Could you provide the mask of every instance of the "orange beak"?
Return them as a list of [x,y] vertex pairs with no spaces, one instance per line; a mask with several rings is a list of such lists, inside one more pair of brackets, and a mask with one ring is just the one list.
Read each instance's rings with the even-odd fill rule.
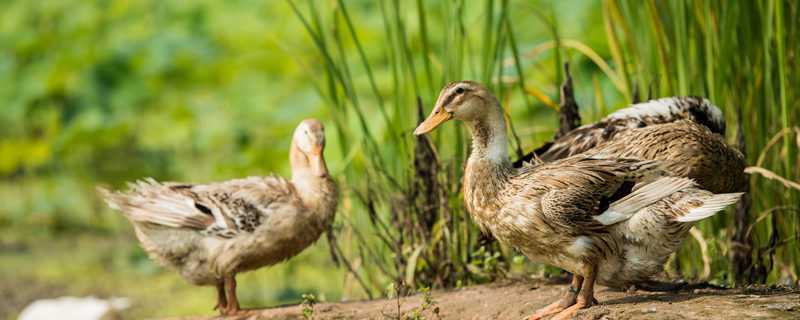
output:
[[452,113],[446,111],[443,107],[438,106],[434,108],[434,109],[427,119],[426,119],[415,129],[414,134],[418,136],[425,134],[433,130],[441,124],[453,118]]

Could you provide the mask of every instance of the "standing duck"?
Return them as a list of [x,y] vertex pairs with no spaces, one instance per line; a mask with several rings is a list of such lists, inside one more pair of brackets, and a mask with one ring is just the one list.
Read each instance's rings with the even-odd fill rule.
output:
[[536,311],[531,320],[554,314],[557,319],[571,318],[580,309],[596,303],[593,295],[595,282],[619,288],[644,280],[661,271],[665,258],[679,247],[694,222],[711,216],[739,199],[740,193],[715,194],[700,188],[691,179],[666,176],[661,161],[603,158],[580,155],[550,162],[514,168],[508,157],[506,127],[501,108],[495,96],[478,82],[462,81],[449,84],[443,89],[430,116],[417,127],[414,133],[420,135],[431,131],[444,122],[454,118],[466,122],[472,136],[472,149],[466,166],[463,186],[465,206],[475,222],[485,231],[491,232],[500,242],[518,249],[532,260],[547,263],[575,273],[570,288],[557,302]]
[[225,315],[235,314],[240,310],[236,292],[236,274],[281,262],[294,256],[315,242],[331,223],[334,217],[338,201],[336,184],[329,175],[323,155],[325,141],[323,125],[314,118],[300,122],[294,133],[290,150],[291,180],[275,176],[246,178],[208,184],[161,183],[149,178],[132,184],[128,192],[113,192],[100,188],[99,192],[111,208],[121,211],[132,223],[137,237],[148,254],[161,264],[176,269],[187,282],[197,285],[213,285],[217,287],[218,299],[215,308]]
[[725,123],[721,111],[707,100],[695,97],[672,97],[649,101],[619,110],[600,121],[582,126],[535,150],[518,161],[514,166],[521,166],[523,162],[539,159],[546,162],[557,160],[581,153],[598,157],[617,157],[664,161],[669,174],[690,178],[696,181],[702,188],[715,193],[723,193],[743,191],[746,183],[744,169],[746,165],[743,155],[724,141]]

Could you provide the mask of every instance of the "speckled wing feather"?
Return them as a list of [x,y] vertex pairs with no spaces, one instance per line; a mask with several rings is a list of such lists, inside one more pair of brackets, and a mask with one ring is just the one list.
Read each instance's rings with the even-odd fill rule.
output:
[[590,150],[584,154],[594,157],[607,157],[612,158],[621,157],[654,160],[666,160],[665,167],[671,174],[690,178],[696,181],[702,188],[715,193],[726,193],[743,191],[746,181],[746,176],[743,172],[746,164],[744,157],[740,152],[726,144],[722,136],[713,134],[706,128],[688,120],[680,120],[672,123],[621,132],[614,140]]
[[663,177],[653,182],[644,184],[639,188],[622,198],[610,204],[608,208],[594,219],[605,225],[611,225],[628,219],[645,207],[665,198],[674,193],[697,185],[690,179],[678,177]]
[[546,162],[561,159],[584,152],[614,138],[618,133],[627,131],[627,129],[645,127],[657,124],[664,124],[684,120],[688,120],[705,126],[712,132],[725,135],[725,121],[720,109],[707,100],[699,97],[669,97],[650,101],[633,105],[615,112],[595,123],[582,126],[571,131],[553,142],[549,142],[515,162],[516,168],[537,157]]
[[279,177],[251,177],[217,183],[196,185],[176,183],[161,183],[149,178],[130,184],[130,191],[123,193],[119,192],[113,193],[101,189],[100,192],[112,208],[118,209],[135,222],[156,224],[174,228],[185,228],[196,229],[204,234],[226,238],[231,238],[242,232],[252,232],[263,223],[270,213],[272,206],[282,203],[298,203],[293,187],[287,180]]
[[630,184],[645,183],[663,175],[662,164],[657,161],[643,161],[631,159],[600,159],[577,156],[525,169],[516,181],[523,183],[527,181],[537,181],[537,185],[542,188],[541,206],[544,219],[562,231],[572,235],[578,235],[590,232],[606,232],[606,227],[593,218],[605,211],[616,198],[624,197],[636,189]]

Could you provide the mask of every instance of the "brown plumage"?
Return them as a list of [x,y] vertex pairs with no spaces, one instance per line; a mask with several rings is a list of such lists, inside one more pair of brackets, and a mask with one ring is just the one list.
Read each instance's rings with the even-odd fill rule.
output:
[[670,97],[639,103],[617,111],[597,122],[581,126],[534,150],[514,163],[518,168],[524,162],[528,162],[536,158],[546,161],[552,161],[584,152],[608,141],[614,140],[617,134],[633,129],[687,120],[708,128],[711,132],[721,135],[725,134],[726,123],[720,109],[707,100],[697,97]]
[[311,119],[302,122],[295,131],[290,154],[292,169],[292,181],[277,176],[252,177],[208,184],[161,183],[149,178],[131,184],[128,192],[113,192],[100,188],[101,194],[111,208],[121,211],[132,223],[137,236],[146,252],[161,264],[176,269],[188,282],[198,285],[217,285],[218,296],[217,308],[224,314],[238,313],[239,305],[236,295],[236,274],[281,262],[297,254],[317,240],[321,234],[333,220],[338,200],[335,182],[329,175],[323,156],[324,142],[324,129],[319,121]]
[[681,120],[676,122],[651,126],[623,131],[612,140],[586,151],[586,155],[610,157],[621,157],[663,161],[666,169],[672,175],[691,178],[699,184],[702,188],[715,193],[739,192],[744,190],[746,179],[744,171],[746,164],[744,157],[740,152],[726,143],[721,135],[713,133],[706,127],[689,120]]
[[694,222],[710,216],[739,199],[739,193],[715,194],[701,189],[691,179],[667,176],[669,169],[661,161],[618,158],[611,156],[593,156],[582,154],[546,163],[540,163],[514,168],[508,158],[506,128],[498,101],[485,87],[475,82],[463,81],[450,84],[443,89],[431,114],[414,132],[419,135],[429,132],[448,119],[463,120],[472,132],[472,151],[466,165],[464,180],[464,199],[466,207],[477,224],[485,231],[491,232],[499,241],[518,249],[531,259],[561,267],[575,274],[571,290],[561,300],[537,312],[535,318],[559,312],[557,318],[571,317],[578,309],[593,304],[593,285],[595,281],[612,286],[622,286],[647,279],[661,270],[665,258],[677,249]]
[[534,153],[539,160],[547,162],[565,158],[580,153],[597,157],[621,157],[664,161],[666,169],[673,175],[691,178],[697,182],[702,188],[715,193],[723,193],[743,191],[746,180],[744,169],[746,165],[743,155],[724,141],[725,122],[719,109],[707,100],[694,97],[674,97],[660,99],[634,105],[616,112],[596,123],[583,126],[571,131],[560,138],[539,148],[514,164],[521,167],[523,161],[535,160]]

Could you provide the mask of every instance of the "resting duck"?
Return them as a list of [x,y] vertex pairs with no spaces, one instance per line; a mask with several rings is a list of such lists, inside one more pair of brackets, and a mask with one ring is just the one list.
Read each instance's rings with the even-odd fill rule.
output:
[[666,169],[673,175],[691,178],[697,182],[702,188],[715,193],[743,192],[746,181],[744,170],[746,163],[743,155],[724,141],[725,121],[720,110],[707,100],[695,97],[670,97],[637,104],[615,112],[597,123],[582,126],[535,150],[514,164],[520,167],[523,161],[553,161],[581,153],[598,157],[617,157],[664,161]]
[[137,237],[149,255],[163,265],[177,269],[183,278],[194,285],[215,285],[218,293],[217,309],[223,314],[230,315],[240,311],[236,293],[236,274],[281,262],[299,253],[316,241],[333,220],[338,201],[336,184],[329,175],[323,155],[325,142],[323,125],[318,120],[311,119],[301,122],[294,132],[290,153],[292,181],[277,176],[253,177],[208,184],[161,183],[149,178],[132,184],[128,192],[113,192],[100,188],[100,193],[111,208],[121,211],[132,222]]
[[485,231],[491,232],[502,243],[515,247],[531,259],[557,266],[575,274],[569,291],[556,302],[537,311],[531,318],[536,319],[557,313],[556,320],[572,317],[578,310],[596,303],[593,294],[594,282],[619,288],[644,280],[661,271],[666,256],[679,248],[681,242],[695,222],[711,216],[739,199],[740,193],[715,194],[700,188],[691,179],[666,176],[660,161],[602,158],[580,155],[550,162],[514,168],[508,157],[506,127],[501,108],[496,98],[481,84],[469,80],[449,84],[443,89],[430,116],[414,130],[416,135],[425,134],[451,118],[466,122],[472,134],[472,149],[466,166],[463,184],[465,205],[473,219]]

